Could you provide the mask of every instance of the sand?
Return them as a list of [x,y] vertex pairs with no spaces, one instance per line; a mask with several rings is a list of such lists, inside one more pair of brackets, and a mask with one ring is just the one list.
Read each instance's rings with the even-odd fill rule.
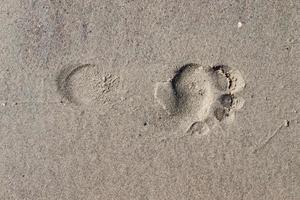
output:
[[149,1],[124,0],[110,1],[70,0],[2,0],[1,4],[0,21],[0,58],[1,62],[0,79],[0,200],[157,200],[163,199],[186,200],[234,199],[245,200],[300,200],[300,44],[300,2],[296,0],[264,1],[231,0],[227,1],[205,0],[179,1],[175,0]]

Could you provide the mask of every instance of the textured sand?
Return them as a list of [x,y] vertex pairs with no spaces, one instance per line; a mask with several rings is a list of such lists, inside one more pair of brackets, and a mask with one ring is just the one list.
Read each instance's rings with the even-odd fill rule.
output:
[[7,200],[171,200],[261,200],[300,200],[300,35],[300,0],[258,0],[254,1],[242,0],[219,1],[215,0],[168,0],[154,1],[120,0],[112,1],[68,0],[2,0],[0,16],[0,114],[0,199]]

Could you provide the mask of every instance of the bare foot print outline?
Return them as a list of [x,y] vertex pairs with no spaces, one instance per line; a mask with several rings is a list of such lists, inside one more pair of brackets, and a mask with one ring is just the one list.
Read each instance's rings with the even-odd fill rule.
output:
[[156,83],[154,95],[156,101],[168,114],[169,119],[177,122],[177,130],[183,132],[193,135],[204,135],[208,133],[212,123],[223,122],[229,123],[233,121],[236,111],[242,108],[245,99],[236,95],[245,88],[245,82],[239,71],[224,65],[219,65],[212,67],[205,67],[194,63],[183,65],[174,75],[173,78],[164,82]]

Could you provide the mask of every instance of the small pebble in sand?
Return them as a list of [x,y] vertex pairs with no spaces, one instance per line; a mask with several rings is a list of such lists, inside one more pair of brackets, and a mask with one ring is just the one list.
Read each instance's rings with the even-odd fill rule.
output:
[[284,121],[284,126],[287,127],[289,127],[290,122],[287,120]]
[[243,24],[242,22],[238,22],[238,28],[240,28],[244,25]]

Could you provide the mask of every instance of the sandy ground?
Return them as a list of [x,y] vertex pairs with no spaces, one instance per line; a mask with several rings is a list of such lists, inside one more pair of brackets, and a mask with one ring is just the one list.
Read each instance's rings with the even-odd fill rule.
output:
[[105,1],[75,0],[1,0],[0,23],[0,57],[1,61],[0,82],[0,199],[7,200],[165,200],[215,200],[300,200],[300,194],[300,33],[300,0],[230,0],[226,1],[208,0],[175,0],[147,1],[127,0]]

